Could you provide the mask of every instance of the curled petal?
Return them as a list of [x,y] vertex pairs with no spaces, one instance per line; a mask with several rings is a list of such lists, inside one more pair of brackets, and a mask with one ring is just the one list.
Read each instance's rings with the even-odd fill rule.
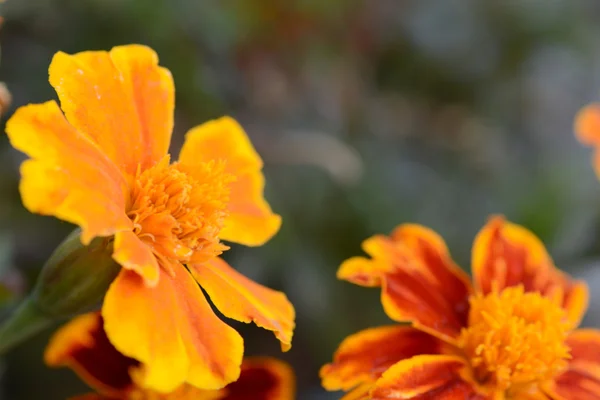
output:
[[136,272],[141,276],[149,287],[153,287],[157,285],[159,277],[159,267],[158,262],[151,249],[131,231],[124,231],[115,234],[113,259],[125,268]]
[[472,264],[473,274],[476,287],[485,294],[490,292],[494,286],[498,290],[508,287],[522,284],[526,291],[534,291],[561,301],[573,327],[578,325],[587,307],[588,301],[588,289],[586,284],[582,281],[573,280],[555,267],[543,244],[533,233],[521,226],[507,222],[501,217],[494,217],[488,223],[478,234],[473,245]]
[[468,368],[464,360],[458,357],[445,355],[422,355],[401,361],[396,364],[386,371],[383,375],[375,384],[370,393],[372,400],[389,400],[393,399],[420,400],[432,399],[441,400],[488,400],[488,398],[478,393],[474,385],[463,378],[463,371]]
[[161,268],[157,285],[152,288],[147,286],[139,275],[126,269],[122,270],[107,292],[102,310],[107,336],[118,351],[129,357],[139,360],[143,365],[143,374],[136,379],[144,387],[161,392],[171,392],[185,382],[202,389],[219,389],[238,378],[243,354],[243,341],[237,332],[225,324],[214,314],[202,292],[187,270],[181,264],[170,265],[170,275]]
[[128,372],[139,365],[137,361],[122,355],[110,343],[103,329],[103,320],[99,313],[89,313],[77,317],[58,330],[51,339],[44,355],[45,361],[48,365],[54,367],[63,366],[70,367],[88,384],[102,394],[111,397],[125,397],[132,387],[133,383]]
[[384,273],[393,271],[393,264],[392,260],[396,251],[393,241],[389,238],[383,235],[375,235],[363,241],[362,248],[372,258],[360,257],[353,257],[343,262],[338,270],[337,275],[338,279],[345,280],[358,285],[369,287],[377,287],[381,286]]
[[453,342],[466,322],[468,314],[468,299],[471,289],[465,274],[454,263],[442,239],[432,231],[417,225],[400,225],[390,238],[378,234],[363,243],[363,248],[372,258],[355,257],[344,262],[338,272],[338,277],[363,286],[382,286],[382,304],[389,317],[400,322],[411,321],[414,326],[449,342]]
[[213,160],[226,160],[226,171],[230,173],[236,178],[231,185],[230,201],[228,207],[229,215],[220,234],[222,239],[239,243],[250,246],[256,246],[261,245],[271,238],[279,230],[281,223],[281,217],[273,212],[263,196],[265,181],[261,171],[263,164],[261,158],[255,150],[243,129],[234,119],[225,117],[205,123],[192,129],[186,135],[186,139],[179,157],[180,162],[192,170],[194,165]]
[[54,57],[49,68],[49,78],[59,97],[63,111],[71,124],[94,141],[123,171],[133,175],[139,166],[144,168],[153,164],[165,154],[169,143],[173,121],[174,91],[172,79],[168,71],[157,66],[158,59],[153,50],[144,46],[131,45],[114,48],[111,52],[99,51],[90,51],[69,55],[59,51]]
[[21,176],[20,191],[25,207],[32,212],[54,216],[78,225],[82,228],[82,241],[87,245],[95,236],[109,236],[121,230],[128,230],[132,228],[131,222],[125,213],[125,204],[127,193],[126,181],[117,167],[98,145],[68,123],[55,102],[51,101],[46,103],[25,106],[18,109],[7,123],[6,130],[13,147],[32,157],[21,165]]
[[343,341],[335,353],[333,362],[322,367],[320,373],[323,387],[328,390],[342,390],[347,391],[362,384],[372,384],[391,366],[400,361],[421,354],[438,354],[442,352],[444,345],[442,341],[424,332],[405,326],[394,325],[368,329],[350,336]]
[[247,278],[232,268],[223,260],[219,258],[215,258],[203,264],[193,264],[188,266],[193,276],[207,293],[214,304],[225,316],[245,323],[254,322],[260,327],[273,331],[280,342],[284,351],[289,350],[295,325],[294,321],[295,313],[293,306],[284,294],[265,287]]

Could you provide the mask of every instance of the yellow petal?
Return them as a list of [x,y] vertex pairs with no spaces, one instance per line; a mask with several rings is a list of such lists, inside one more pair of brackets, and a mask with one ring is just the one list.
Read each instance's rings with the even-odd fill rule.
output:
[[126,199],[128,195],[126,182],[119,170],[101,149],[85,135],[69,125],[55,102],[51,101],[43,104],[30,105],[19,108],[7,123],[6,131],[13,146],[32,158],[22,164],[20,190],[25,207],[32,212],[54,216],[78,225],[82,228],[82,240],[86,245],[96,236],[109,236],[119,231],[131,229],[132,225],[125,212]]
[[175,264],[170,267],[172,277],[161,268],[158,284],[150,289],[136,272],[123,269],[107,293],[102,310],[107,336],[118,351],[129,357],[139,360],[143,365],[143,375],[139,380],[143,387],[163,393],[171,392],[185,382],[202,389],[219,389],[238,378],[243,355],[243,341],[237,332],[225,324],[214,314],[202,292],[187,270],[181,265]]
[[54,57],[49,68],[49,78],[61,101],[61,107],[70,123],[81,132],[90,138],[124,171],[133,175],[139,166],[146,167],[153,164],[165,155],[171,133],[174,102],[174,89],[170,74],[165,70],[157,66],[158,58],[152,50],[143,46],[131,45],[118,47],[109,52],[101,51],[90,51],[69,55],[59,51]]
[[281,217],[273,212],[263,196],[265,182],[262,172],[262,160],[255,150],[243,129],[236,121],[228,117],[224,117],[198,126],[189,131],[179,157],[179,161],[193,171],[193,165],[213,160],[226,160],[226,171],[232,174],[236,179],[231,185],[231,194],[228,208],[229,216],[220,235],[221,239],[235,242],[250,246],[256,246],[261,245],[271,238],[279,230],[281,223]]
[[175,90],[172,76],[169,70],[158,66],[158,57],[154,51],[146,46],[134,45],[113,47],[109,54],[116,67],[122,74],[125,84],[132,94],[141,128],[142,141],[144,148],[142,156],[142,169],[148,168],[161,160],[168,151],[172,134],[175,102],[174,98]]
[[254,322],[260,327],[273,331],[280,342],[284,351],[290,350],[293,333],[295,313],[294,308],[284,294],[265,287],[245,277],[233,269],[223,259],[215,258],[207,263],[189,265],[192,275],[207,293],[214,304],[225,316],[245,323]]
[[159,267],[158,262],[150,247],[145,244],[137,235],[130,231],[125,231],[115,233],[113,259],[125,268],[134,271],[144,278],[145,283],[150,287],[154,287],[158,283],[159,275]]

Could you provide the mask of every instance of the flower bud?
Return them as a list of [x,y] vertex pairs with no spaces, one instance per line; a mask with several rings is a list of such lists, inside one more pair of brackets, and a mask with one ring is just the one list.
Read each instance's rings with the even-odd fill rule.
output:
[[87,246],[82,244],[80,238],[80,230],[76,228],[57,248],[45,264],[42,269],[32,292],[0,328],[0,353],[36,334],[56,320],[68,318],[80,313],[86,312],[98,307],[110,284],[118,274],[120,267],[112,258],[112,238],[96,238]]

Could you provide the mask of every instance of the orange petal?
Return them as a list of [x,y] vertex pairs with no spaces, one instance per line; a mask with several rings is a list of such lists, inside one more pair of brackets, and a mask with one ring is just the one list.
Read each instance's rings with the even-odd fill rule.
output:
[[273,358],[263,357],[251,357],[244,360],[240,376],[238,380],[230,384],[223,390],[224,394],[219,400],[293,400],[295,397],[295,378],[292,370],[290,366],[283,362]]
[[571,359],[569,363],[569,369],[579,370],[580,371],[595,375],[600,379],[600,331],[593,329],[581,329],[571,332],[566,342],[571,350]]
[[255,150],[243,129],[236,121],[228,117],[224,117],[198,126],[189,131],[179,157],[179,161],[184,165],[192,167],[200,163],[212,160],[226,160],[226,171],[234,175],[236,179],[231,185],[231,192],[229,206],[229,216],[220,235],[221,239],[235,242],[250,246],[256,246],[261,245],[271,238],[279,230],[281,223],[281,217],[273,212],[263,196],[265,181],[261,171],[263,164],[261,158]]
[[570,369],[556,378],[551,387],[551,393],[555,394],[554,398],[569,400],[596,400],[600,398],[600,380],[598,376],[581,371]]
[[454,343],[462,328],[466,325],[468,308],[464,302],[455,305],[447,301],[438,291],[438,286],[433,284],[423,275],[416,271],[398,270],[395,273],[387,274],[383,286],[381,300],[386,314],[392,319],[399,322],[410,321],[415,328],[425,331],[450,343]]
[[404,224],[395,229],[391,236],[394,242],[401,243],[410,248],[421,262],[420,269],[432,279],[438,285],[437,289],[449,303],[453,304],[458,308],[466,307],[468,302],[467,297],[470,292],[471,288],[470,280],[466,273],[453,262],[447,247],[443,239],[436,233],[430,229],[414,224]]
[[429,399],[444,400],[484,400],[488,398],[478,393],[473,385],[462,377],[463,371],[468,368],[464,360],[456,356],[440,355],[423,355],[404,360],[399,362],[386,371],[376,383],[371,391],[371,400],[403,399],[408,400],[425,400]]
[[365,286],[382,286],[382,304],[389,317],[400,322],[412,322],[414,326],[449,342],[453,342],[466,322],[468,315],[468,299],[471,289],[465,274],[454,264],[442,239],[432,231],[417,225],[400,225],[390,238],[378,234],[363,243],[363,249],[370,255],[371,259],[356,257],[350,259],[343,263],[338,272],[338,277]]
[[103,320],[99,313],[90,313],[76,317],[57,331],[51,339],[45,352],[44,357],[47,364],[54,367],[63,366],[72,368],[84,381],[104,395],[118,397],[125,397],[133,383],[129,374],[130,369],[136,367],[139,363],[135,360],[125,357],[116,350],[109,341],[103,329]]
[[499,290],[508,287],[522,284],[526,291],[536,291],[546,296],[562,298],[563,306],[566,310],[573,327],[578,325],[585,312],[588,302],[588,292],[587,285],[582,281],[573,280],[555,267],[543,244],[533,233],[521,226],[507,222],[501,217],[494,217],[484,226],[475,239],[472,252],[472,269],[476,287],[485,294],[489,293],[494,285]]
[[376,235],[364,240],[361,246],[364,251],[371,256],[371,258],[359,257],[352,257],[343,262],[337,273],[337,278],[348,281],[355,284],[368,287],[377,287],[381,286],[384,274],[393,270],[393,264],[392,260],[396,252],[393,241],[389,237],[382,235]]
[[141,45],[126,45],[112,48],[109,54],[112,61],[122,75],[126,87],[132,94],[138,118],[140,122],[143,147],[142,163],[142,169],[148,168],[163,158],[168,153],[174,121],[175,91],[173,79],[169,70],[158,66],[158,56],[152,49]]
[[78,225],[82,228],[82,240],[86,245],[96,236],[109,236],[121,230],[128,230],[132,228],[131,222],[125,213],[126,196],[128,196],[126,182],[119,170],[95,143],[68,123],[55,102],[51,101],[43,104],[30,105],[19,108],[7,123],[6,130],[12,145],[32,158],[21,165],[21,176],[20,190],[25,207],[32,212],[54,216]]
[[368,329],[349,336],[341,344],[335,353],[333,362],[322,367],[320,373],[323,387],[328,390],[342,390],[347,391],[362,384],[375,382],[389,367],[401,360],[422,354],[439,354],[443,349],[444,344],[438,339],[426,333],[410,327],[395,325]]
[[131,92],[127,87],[122,75],[111,60],[108,51],[87,51],[71,55],[61,52],[55,54],[49,68],[49,78],[51,85],[55,88],[61,103],[61,107],[70,123],[77,129],[92,139],[122,170],[133,174],[142,158],[142,140],[140,123],[136,116],[135,103]]
[[193,276],[207,293],[214,304],[225,316],[245,323],[254,322],[260,327],[273,331],[280,342],[284,351],[289,350],[295,325],[294,321],[295,315],[294,308],[283,293],[272,290],[254,282],[233,269],[223,259],[215,258],[203,264],[193,264],[188,266]]
[[156,286],[159,278],[159,266],[156,258],[152,252],[151,248],[148,246],[131,231],[124,231],[115,234],[113,259],[125,268],[134,271],[144,278],[145,284],[150,287]]
[[58,95],[67,118],[73,126],[96,142],[113,161],[124,171],[134,174],[139,165],[146,167],[159,160],[165,153],[168,146],[173,121],[174,93],[173,83],[170,74],[165,70],[157,66],[158,58],[152,50],[144,46],[133,45],[114,48],[111,52],[99,51],[90,51],[69,55],[59,52],[54,56],[49,69],[49,78]]
[[154,288],[147,287],[139,275],[126,269],[122,270],[107,292],[102,311],[108,338],[119,351],[125,355],[140,361],[145,368],[139,382],[145,387],[161,392],[171,392],[185,382],[202,389],[218,389],[238,378],[243,354],[243,341],[237,332],[225,324],[215,315],[200,289],[187,270],[179,264],[170,265],[171,276],[161,268],[158,283]]

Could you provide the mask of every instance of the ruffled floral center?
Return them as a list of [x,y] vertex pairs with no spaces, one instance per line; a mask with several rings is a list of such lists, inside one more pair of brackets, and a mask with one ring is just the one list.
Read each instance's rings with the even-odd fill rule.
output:
[[514,393],[552,378],[566,368],[570,353],[569,347],[565,343],[568,331],[567,317],[565,311],[561,308],[557,299],[551,299],[534,292],[525,292],[522,286],[508,287],[500,292],[494,290],[487,295],[476,294],[470,300],[470,307],[468,326],[462,330],[459,340],[459,345],[469,360],[475,377],[481,384],[501,392]]
[[164,268],[175,260],[183,263],[205,261],[223,252],[229,247],[219,242],[218,236],[228,215],[227,206],[229,200],[230,184],[235,178],[224,170],[224,162],[212,161],[195,165],[192,171],[184,165],[177,163],[170,164],[169,156],[165,156],[158,164],[142,172],[138,171],[132,183],[130,203],[127,214],[134,224],[134,233],[151,247]]

